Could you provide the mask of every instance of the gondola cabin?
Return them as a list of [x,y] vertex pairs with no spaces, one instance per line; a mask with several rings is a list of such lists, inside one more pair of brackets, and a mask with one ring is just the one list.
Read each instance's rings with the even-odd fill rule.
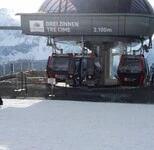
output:
[[142,55],[130,55],[124,54],[122,55],[121,56],[120,61],[118,66],[117,75],[118,80],[121,86],[138,86],[140,87],[144,85],[149,79],[149,67],[146,58]]
[[52,56],[49,56],[47,64],[47,77],[50,78],[54,78],[56,82],[64,82],[68,84],[69,85],[77,86],[78,85],[82,85],[83,83],[87,85],[88,86],[95,86],[99,82],[101,71],[101,67],[98,60],[92,54],[84,55],[64,54],[52,54]]
[[101,71],[101,67],[99,61],[92,55],[94,54],[88,54],[83,56],[81,55],[77,55],[70,59],[68,75],[68,79],[70,83],[71,80],[73,85],[78,85],[85,84],[89,87],[94,87],[98,82],[100,78]]
[[52,56],[49,56],[47,64],[47,77],[50,78],[55,78],[56,82],[65,82],[67,77],[68,72],[69,58],[68,54],[64,55],[66,54],[52,54]]

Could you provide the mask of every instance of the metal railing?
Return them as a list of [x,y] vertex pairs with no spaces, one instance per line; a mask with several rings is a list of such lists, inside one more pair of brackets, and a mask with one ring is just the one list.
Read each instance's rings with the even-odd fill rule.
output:
[[31,61],[31,60],[29,61],[25,61],[15,62],[11,62],[4,64],[0,64],[0,77],[4,76],[11,75],[22,72],[35,70],[36,71],[45,71],[46,67],[47,60],[35,60]]

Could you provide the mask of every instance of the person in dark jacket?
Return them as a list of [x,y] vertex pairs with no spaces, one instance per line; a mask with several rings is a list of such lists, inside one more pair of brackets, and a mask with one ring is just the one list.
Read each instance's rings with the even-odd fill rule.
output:
[[3,101],[0,95],[0,105],[3,105]]

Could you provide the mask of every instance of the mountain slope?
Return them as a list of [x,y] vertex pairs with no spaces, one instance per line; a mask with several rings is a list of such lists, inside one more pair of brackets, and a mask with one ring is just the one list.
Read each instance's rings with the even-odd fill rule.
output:
[[[14,61],[20,59],[29,59],[38,60],[47,59],[50,54],[51,56],[52,48],[47,46],[46,47],[47,39],[46,37],[32,36],[24,35],[20,32],[22,31],[4,30],[0,30],[0,63],[5,63],[9,61]],[[10,14],[8,10],[4,9],[0,9],[0,26],[17,26],[19,25],[18,22],[13,19]],[[73,46],[73,45],[68,46],[68,44],[57,44],[57,47],[65,50],[65,52],[69,52],[70,51],[68,50],[75,51],[78,49],[80,50],[77,46]]]
[[[21,31],[3,30],[1,30],[0,33],[0,62],[3,63],[14,60],[23,59],[44,59],[48,57],[49,54],[50,56],[51,50],[46,45],[45,38],[41,37],[37,37],[31,36],[22,35]],[[9,11],[5,9],[0,9],[0,26],[18,26],[18,22],[13,19],[9,13]]]

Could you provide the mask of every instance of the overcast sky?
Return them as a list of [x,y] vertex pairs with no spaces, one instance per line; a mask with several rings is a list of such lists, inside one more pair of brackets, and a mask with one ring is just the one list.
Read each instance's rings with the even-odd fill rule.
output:
[[151,4],[154,8],[154,0],[148,0]]
[[[37,12],[37,11],[41,5],[45,0],[24,0],[26,1],[20,0],[0,0],[0,8],[6,8],[15,12],[16,13],[26,13]],[[154,8],[154,0],[148,0],[151,4]]]
[[45,0],[0,0],[0,8],[6,8],[10,10],[15,12],[16,13],[26,13],[37,12],[37,11],[41,5]]

